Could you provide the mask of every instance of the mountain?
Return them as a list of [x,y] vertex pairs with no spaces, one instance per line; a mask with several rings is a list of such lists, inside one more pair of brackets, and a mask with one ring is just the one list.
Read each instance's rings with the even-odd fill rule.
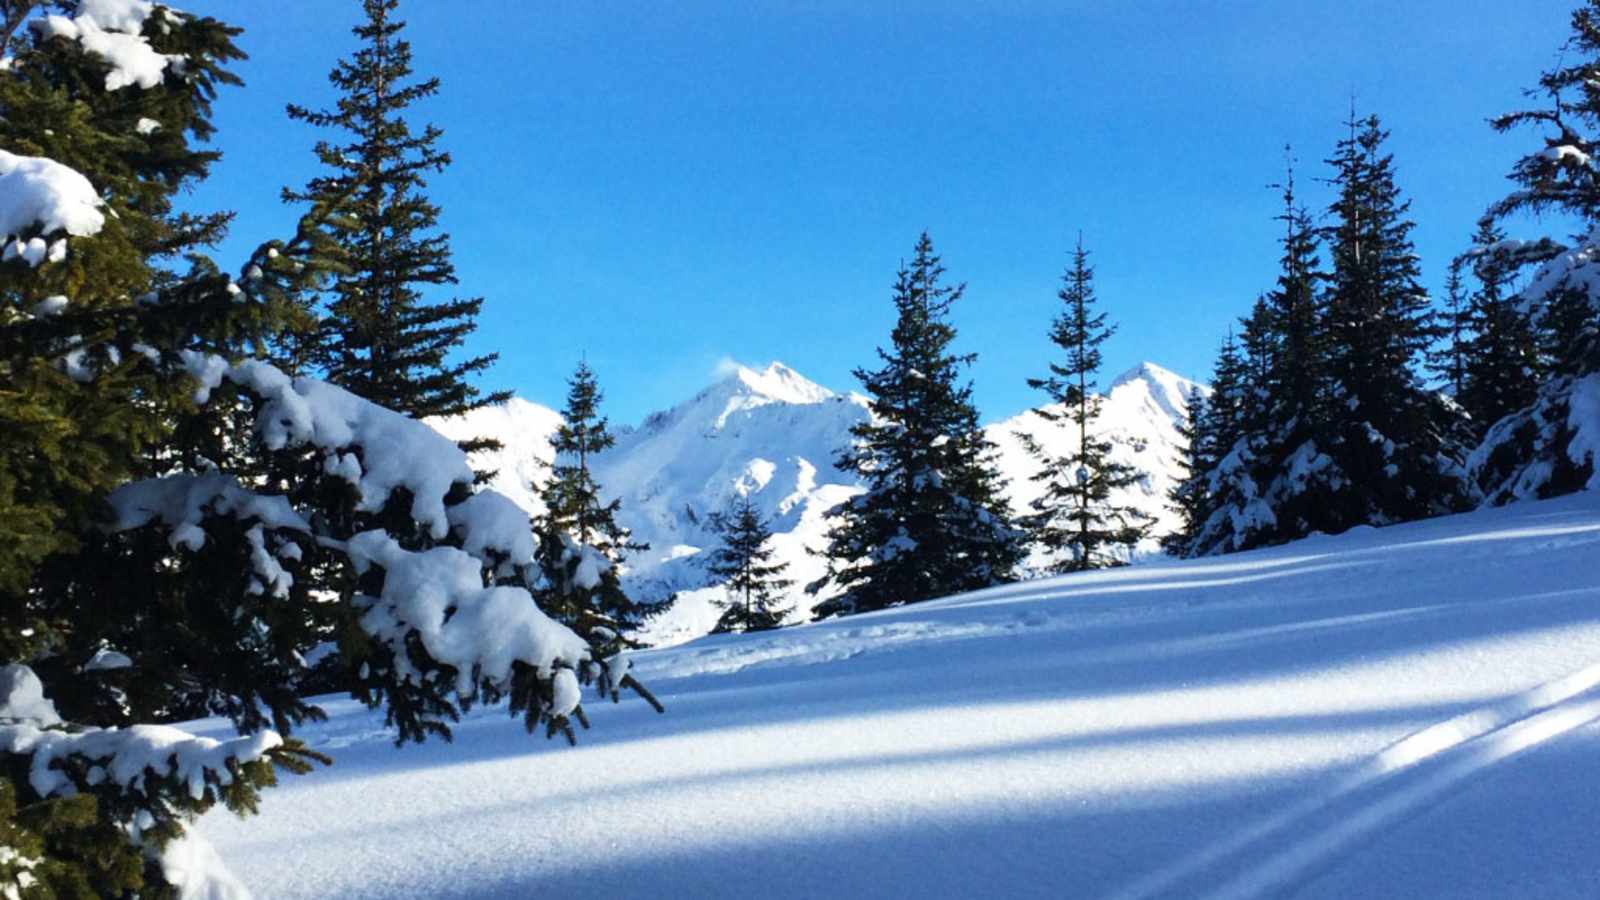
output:
[[[723,508],[736,493],[747,493],[771,522],[778,558],[790,564],[786,575],[796,582],[787,601],[805,611],[818,599],[804,594],[803,585],[823,574],[824,564],[808,551],[824,547],[825,512],[860,489],[855,478],[833,467],[834,456],[850,440],[849,427],[869,417],[865,397],[834,393],[776,361],[763,369],[732,366],[713,384],[678,406],[648,416],[639,426],[616,428],[617,445],[594,461],[595,475],[609,495],[622,498],[621,522],[651,548],[628,559],[626,585],[639,597],[658,598],[676,592],[679,600],[641,635],[653,644],[674,644],[708,633],[720,614],[712,602],[723,596],[721,587],[709,586],[697,553],[716,542],[707,528],[707,516]],[[1111,382],[1099,421],[1115,445],[1114,455],[1147,475],[1126,499],[1170,527],[1172,519],[1164,504],[1178,455],[1178,426],[1185,416],[1186,398],[1194,383],[1151,363],[1143,363]],[[553,410],[518,398],[434,425],[452,439],[490,435],[505,444],[501,450],[478,455],[474,465],[497,473],[490,484],[535,514],[541,508],[533,489],[552,457],[549,436],[560,422]],[[1039,417],[1028,413],[988,426],[1018,511],[1040,493],[1029,478],[1035,467],[1013,432],[1025,430],[1049,448],[1073,439],[1070,428],[1051,426]],[[1140,552],[1154,552],[1153,540]]]

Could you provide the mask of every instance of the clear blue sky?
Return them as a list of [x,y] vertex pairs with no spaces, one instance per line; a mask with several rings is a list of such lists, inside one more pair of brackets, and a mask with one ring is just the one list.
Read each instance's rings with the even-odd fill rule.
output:
[[[986,420],[1009,415],[1037,402],[1023,383],[1052,357],[1045,337],[1067,252],[1080,229],[1095,258],[1101,303],[1121,328],[1107,348],[1105,379],[1144,358],[1202,377],[1226,328],[1275,277],[1278,196],[1285,142],[1293,143],[1309,201],[1326,205],[1320,178],[1350,101],[1386,118],[1402,187],[1413,200],[1426,281],[1434,288],[1485,206],[1506,191],[1505,173],[1535,135],[1496,136],[1484,120],[1523,103],[1520,94],[1556,57],[1574,0],[1327,0],[1323,2],[999,2],[872,3],[584,2],[466,4],[416,0],[402,4],[419,72],[442,78],[441,97],[414,110],[413,124],[438,123],[455,165],[430,186],[454,242],[461,295],[486,298],[472,350],[502,356],[483,384],[556,406],[580,352],[599,373],[613,420],[631,423],[707,384],[720,360],[782,361],[835,390],[855,387],[850,369],[872,362],[893,321],[888,289],[897,265],[925,228],[968,296],[953,312]],[[311,176],[314,131],[284,118],[284,103],[328,104],[327,70],[354,46],[355,0],[269,3],[193,0],[179,5],[244,26],[245,86],[219,98],[217,143],[226,157],[192,199],[196,207],[237,209],[237,226],[220,259],[230,270],[259,239],[290,233],[295,213],[278,202],[279,188]]]

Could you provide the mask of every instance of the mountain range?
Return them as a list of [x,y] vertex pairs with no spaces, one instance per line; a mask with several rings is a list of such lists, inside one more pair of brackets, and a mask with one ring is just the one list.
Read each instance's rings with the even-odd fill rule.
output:
[[[708,583],[701,552],[717,544],[707,519],[738,494],[747,494],[770,523],[777,560],[788,563],[793,585],[786,599],[800,620],[818,599],[802,589],[824,572],[824,562],[812,552],[825,547],[826,511],[861,489],[857,478],[834,467],[835,455],[850,440],[849,429],[870,415],[864,395],[831,391],[776,361],[762,369],[731,366],[719,380],[680,404],[648,416],[637,426],[615,426],[616,446],[591,461],[595,475],[608,496],[622,499],[619,521],[650,548],[627,559],[623,584],[641,599],[679,598],[667,612],[653,620],[639,637],[654,645],[676,644],[710,632],[718,616],[723,589]],[[1178,469],[1180,434],[1195,383],[1147,361],[1114,379],[1106,391],[1095,429],[1113,444],[1113,457],[1134,466],[1144,477],[1117,501],[1135,506],[1155,518],[1154,537],[1176,524],[1165,500]],[[431,424],[453,440],[484,436],[498,439],[503,447],[477,455],[473,465],[496,473],[489,484],[535,515],[542,509],[535,487],[546,477],[553,454],[550,438],[562,421],[557,411],[515,396],[508,402]],[[985,427],[995,445],[1013,509],[1022,512],[1041,492],[1031,477],[1039,466],[1024,450],[1018,432],[1027,433],[1052,452],[1064,453],[1077,434],[1069,424],[1054,424],[1030,411]],[[1156,553],[1153,537],[1137,552]],[[1028,563],[1037,567],[1049,561],[1036,555]]]

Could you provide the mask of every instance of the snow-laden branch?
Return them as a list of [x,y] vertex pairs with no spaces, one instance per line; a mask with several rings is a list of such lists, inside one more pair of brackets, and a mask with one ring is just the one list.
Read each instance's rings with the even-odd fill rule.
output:
[[169,17],[177,14],[148,0],[82,0],[75,16],[49,15],[28,24],[45,39],[59,38],[77,42],[87,52],[104,60],[110,67],[105,79],[105,89],[112,92],[131,85],[150,90],[161,83],[168,69],[182,70],[184,57],[157,52],[143,35],[146,21],[159,10],[162,16],[161,27],[168,27]]
[[[48,158],[23,156],[0,150],[0,236],[5,242],[0,258],[6,261],[21,258],[34,268],[46,261],[57,262],[66,256],[66,240],[63,236],[49,241],[46,236],[59,232],[78,237],[93,236],[104,226],[105,218],[100,209],[102,202],[89,180],[76,170]],[[25,240],[22,235],[36,228],[39,233]]]

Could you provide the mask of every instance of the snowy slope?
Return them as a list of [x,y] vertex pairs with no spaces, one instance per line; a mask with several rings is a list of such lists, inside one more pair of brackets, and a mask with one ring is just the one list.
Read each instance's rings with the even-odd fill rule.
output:
[[[825,512],[859,489],[857,481],[832,466],[838,449],[849,442],[849,428],[869,415],[860,395],[840,395],[810,381],[779,362],[762,369],[731,367],[720,380],[682,404],[650,416],[636,428],[615,428],[618,445],[595,460],[596,476],[611,496],[622,498],[621,522],[652,549],[628,560],[628,588],[638,596],[654,599],[678,592],[678,602],[643,635],[649,643],[666,645],[706,634],[716,622],[722,588],[709,586],[697,553],[716,542],[706,527],[708,514],[723,508],[735,493],[748,493],[771,522],[778,558],[789,563],[787,575],[796,583],[786,602],[806,611],[818,599],[804,594],[803,586],[823,574],[823,563],[807,550],[824,547]],[[1149,475],[1126,499],[1171,527],[1165,499],[1177,457],[1178,430],[1192,382],[1147,362],[1112,382],[1099,422],[1117,446],[1116,455]],[[545,476],[533,459],[551,460],[548,436],[560,422],[555,411],[520,399],[508,405],[476,411],[467,417],[434,423],[453,439],[489,434],[503,441],[505,449],[478,457],[477,466],[498,472],[492,485],[533,512],[539,507],[530,485]],[[1035,467],[1012,432],[1022,428],[1052,448],[1073,439],[1068,429],[1045,429],[1043,420],[1027,414],[988,427],[1001,452],[1001,464],[1019,510],[1039,493],[1029,478]]]
[[477,897],[1165,897],[1485,897],[1591,897],[1600,874],[1592,827],[1600,813],[1600,493],[1375,530],[1369,528],[1226,558],[1147,565],[1019,585],[756,636],[721,636],[637,655],[642,676],[668,704],[664,717],[635,702],[590,707],[594,727],[575,749],[529,736],[497,712],[476,712],[456,729],[456,743],[394,749],[379,718],[339,701],[305,738],[338,757],[336,766],[271,791],[258,820],[212,815],[203,826],[229,864],[264,898]]

